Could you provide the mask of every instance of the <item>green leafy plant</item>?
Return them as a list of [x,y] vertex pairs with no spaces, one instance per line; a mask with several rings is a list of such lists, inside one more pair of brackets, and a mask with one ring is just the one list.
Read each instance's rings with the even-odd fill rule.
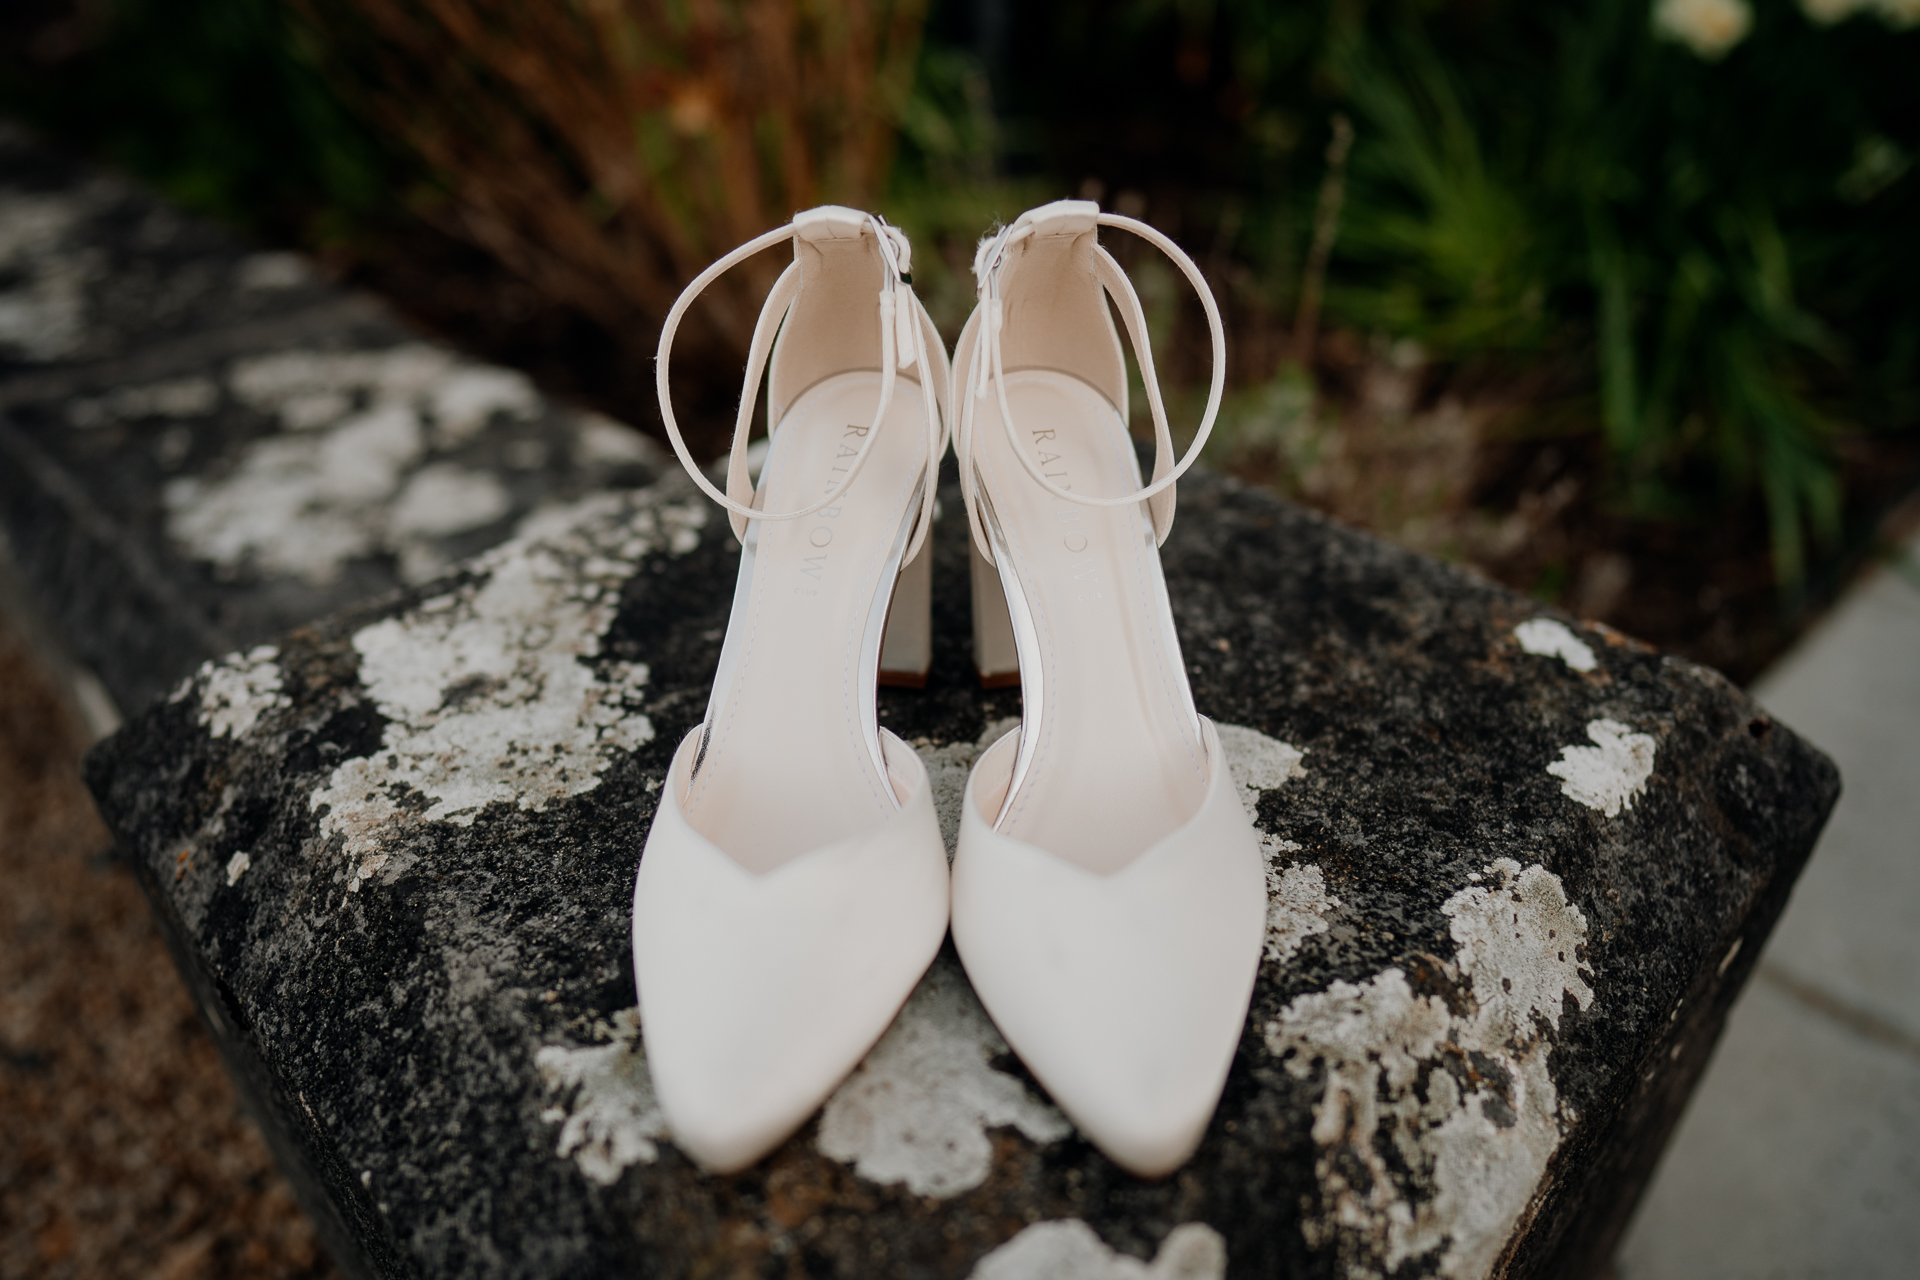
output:
[[1760,6],[1748,38],[1705,57],[1661,36],[1640,2],[1593,0],[1544,13],[1509,4],[1480,12],[1395,7],[1344,28],[1330,45],[1328,64],[1357,115],[1354,190],[1329,301],[1349,321],[1419,337],[1444,358],[1586,350],[1618,504],[1646,516],[1702,518],[1755,491],[1767,507],[1777,578],[1791,586],[1803,578],[1807,548],[1837,533],[1842,496],[1832,437],[1842,423],[1897,427],[1912,411],[1920,262],[1898,221],[1920,212],[1905,161],[1916,143],[1903,47],[1910,56],[1920,41],[1875,24],[1822,31],[1785,0]]
[[1332,54],[1364,133],[1353,161],[1355,196],[1340,232],[1339,255],[1349,272],[1332,290],[1333,309],[1344,317],[1393,334],[1412,336],[1449,355],[1473,354],[1490,349],[1527,350],[1546,336],[1545,285],[1541,275],[1541,231],[1523,193],[1487,151],[1450,72],[1430,49],[1405,32],[1379,52],[1352,33],[1337,44]]
[[358,223],[392,208],[390,188],[405,170],[405,158],[346,109],[311,62],[303,37],[279,0],[112,0],[108,4],[78,3],[62,19],[51,10],[39,31],[23,28],[18,46],[0,55],[0,104],[70,145],[76,145],[140,178],[187,207],[263,236],[296,236],[315,246],[352,233]]

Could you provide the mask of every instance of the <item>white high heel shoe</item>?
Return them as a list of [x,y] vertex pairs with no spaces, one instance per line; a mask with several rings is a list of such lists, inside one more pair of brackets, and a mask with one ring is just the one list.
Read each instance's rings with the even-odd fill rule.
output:
[[[976,557],[976,660],[989,683],[1016,651],[1024,723],[981,756],[968,783],[953,876],[953,936],[974,988],[1008,1042],[1086,1136],[1121,1165],[1145,1177],[1167,1174],[1192,1155],[1214,1110],[1239,1038],[1261,953],[1266,905],[1260,843],[1228,773],[1216,732],[1193,706],[1157,553],[1174,516],[1174,485],[1203,447],[1222,396],[1225,344],[1217,306],[1192,260],[1155,229],[1081,201],[1060,201],[1028,212],[981,247],[975,266],[981,301],[956,347],[957,445]],[[1099,224],[1129,229],[1169,255],[1199,291],[1212,330],[1214,365],[1210,397],[1195,442],[1176,464],[1138,297],[1117,262],[1096,242]],[[1138,354],[1158,444],[1152,482],[1143,485],[1127,426],[1125,366],[1105,300],[1112,295]]]
[[[643,1034],[655,1091],[676,1143],[708,1169],[727,1173],[752,1163],[800,1126],[881,1035],[937,952],[948,923],[948,867],[925,772],[915,752],[876,723],[876,683],[883,653],[925,654],[927,598],[895,600],[903,563],[925,566],[949,375],[943,343],[907,283],[907,239],[873,215],[827,205],[724,256],[689,284],[664,323],[656,371],[660,406],[674,449],[701,489],[727,509],[743,548],[732,611],[706,716],[675,753],[636,877],[632,944]],[[753,335],[724,494],[702,477],[677,429],[668,389],[669,356],[677,325],[696,296],[729,267],[791,238],[796,258],[772,288]],[[761,376],[769,362],[770,444],[755,491],[744,458]]]

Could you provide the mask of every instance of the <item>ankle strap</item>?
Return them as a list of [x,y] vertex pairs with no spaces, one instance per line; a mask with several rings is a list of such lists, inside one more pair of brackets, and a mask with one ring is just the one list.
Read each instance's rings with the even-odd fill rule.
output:
[[[656,389],[664,426],[675,454],[700,490],[729,512],[733,531],[744,543],[750,520],[793,520],[818,512],[839,500],[859,474],[890,407],[899,369],[915,369],[922,392],[928,445],[927,468],[916,526],[902,562],[913,560],[927,535],[933,514],[937,469],[947,444],[948,392],[945,378],[933,376],[930,347],[944,350],[936,328],[910,287],[910,245],[905,235],[877,215],[831,205],[799,213],[791,223],[756,237],[715,261],[692,280],[670,309],[661,332],[656,362]],[[881,343],[881,391],[874,417],[842,479],[811,505],[788,512],[766,512],[757,505],[761,498],[749,476],[746,447],[763,377],[776,337],[803,290],[799,261],[787,267],[770,290],[753,332],[731,447],[725,493],[707,480],[683,440],[670,399],[670,362],[673,340],[687,311],[704,290],[727,271],[760,252],[834,224],[874,236],[886,271],[877,306]],[[769,434],[779,425],[770,421]]]
[[[992,561],[991,540],[984,536],[970,454],[977,402],[991,388],[996,392],[1002,421],[1014,454],[1031,479],[1054,497],[1074,504],[1110,507],[1146,502],[1158,545],[1169,535],[1174,511],[1174,486],[1198,458],[1212,430],[1223,394],[1225,370],[1225,335],[1217,303],[1197,265],[1174,241],[1149,225],[1123,215],[1100,212],[1092,202],[1062,201],[1031,211],[980,244],[973,269],[978,282],[979,320],[955,433],[970,521],[983,554]],[[1135,492],[1113,497],[1096,497],[1071,491],[1052,483],[1020,444],[1007,400],[1001,334],[1004,323],[1002,276],[1009,250],[1048,224],[1060,221],[1077,223],[1088,231],[1102,225],[1125,230],[1147,241],[1175,263],[1193,286],[1207,316],[1212,343],[1212,374],[1208,398],[1198,430],[1186,452],[1176,463],[1164,404],[1155,369],[1144,312],[1135,289],[1116,260],[1096,240],[1092,256],[1096,279],[1117,306],[1140,367],[1155,430],[1155,462],[1151,482]]]

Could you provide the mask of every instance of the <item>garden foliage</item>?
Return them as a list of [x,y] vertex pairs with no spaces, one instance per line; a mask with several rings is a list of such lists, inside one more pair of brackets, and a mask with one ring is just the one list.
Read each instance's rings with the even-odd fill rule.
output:
[[[1861,430],[1914,431],[1920,419],[1920,76],[1920,0],[1064,0],[1033,6],[867,0],[110,0],[108,26],[60,68],[9,56],[2,88],[15,108],[121,162],[191,205],[311,243],[376,234],[383,219],[421,218],[486,250],[549,299],[630,336],[637,351],[681,284],[717,252],[822,199],[882,206],[942,244],[1049,195],[1129,192],[1228,280],[1235,310],[1289,319],[1299,306],[1335,117],[1351,121],[1341,214],[1325,278],[1325,323],[1418,343],[1442,367],[1573,370],[1576,413],[1605,438],[1613,502],[1645,517],[1706,518],[1758,493],[1770,517],[1776,570],[1788,582],[1841,519],[1836,441]],[[716,358],[744,346],[753,311],[751,277],[710,312],[706,344]],[[939,315],[965,308],[964,253],[922,271]],[[1300,370],[1240,369],[1248,379],[1300,385]]]
[[1834,443],[1844,430],[1920,430],[1920,118],[1920,5],[1906,0],[1576,0],[1550,5],[1503,0],[1137,0],[1121,5],[1059,0],[1036,25],[1046,36],[1015,52],[1005,103],[1039,142],[1013,162],[1152,192],[1174,185],[1184,194],[1182,237],[1199,250],[1231,233],[1234,257],[1255,266],[1255,303],[1289,316],[1300,288],[1331,118],[1344,112],[1356,130],[1326,301],[1331,319],[1387,337],[1417,339],[1434,360],[1459,366],[1573,366],[1608,447],[1614,503],[1644,517],[1710,518],[1756,491],[1766,504],[1779,576],[1798,579],[1809,543],[1833,536],[1842,504]]
[[1358,146],[1337,307],[1351,320],[1418,337],[1452,358],[1576,349],[1590,367],[1620,502],[1640,514],[1699,514],[1757,487],[1769,513],[1777,573],[1797,579],[1807,538],[1832,539],[1842,502],[1832,442],[1839,428],[1913,429],[1920,414],[1919,188],[1909,162],[1920,146],[1920,32],[1900,32],[1872,14],[1824,25],[1787,0],[1756,5],[1746,37],[1708,58],[1648,19],[1642,4],[1587,0],[1558,6],[1506,5],[1470,20],[1445,12],[1356,27],[1330,40],[1327,65],[1373,144]]
[[19,116],[154,186],[179,204],[261,236],[298,235],[310,249],[344,236],[388,207],[390,184],[404,180],[410,159],[391,147],[350,111],[315,69],[315,48],[289,22],[281,0],[22,0],[20,8],[0,19],[0,110]]

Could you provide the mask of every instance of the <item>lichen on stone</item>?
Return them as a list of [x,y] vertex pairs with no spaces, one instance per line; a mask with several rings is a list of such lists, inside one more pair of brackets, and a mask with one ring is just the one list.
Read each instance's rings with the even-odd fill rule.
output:
[[416,411],[405,405],[384,405],[334,421],[324,432],[268,436],[249,445],[231,472],[219,478],[179,477],[163,488],[168,534],[184,552],[229,574],[247,570],[270,576],[297,577],[316,587],[331,583],[349,561],[386,550],[385,505],[426,446]]
[[1566,899],[1560,880],[1538,864],[1523,869],[1514,859],[1501,858],[1488,865],[1487,872],[1498,879],[1497,885],[1475,884],[1461,889],[1441,907],[1457,949],[1455,962],[1468,977],[1478,974],[1486,979],[1475,990],[1477,1039],[1493,1041],[1510,1034],[1525,1040],[1536,1017],[1544,1020],[1558,1031],[1565,995],[1570,995],[1585,1009],[1594,994],[1581,975],[1582,960],[1575,949],[1584,945],[1587,927],[1583,913]]
[[584,1175],[603,1186],[613,1185],[629,1165],[657,1160],[657,1140],[667,1135],[666,1123],[654,1095],[641,1038],[637,1007],[617,1012],[605,1030],[611,1039],[594,1046],[546,1045],[535,1053],[535,1065],[547,1091],[561,1100],[541,1111],[542,1120],[562,1125],[554,1150],[557,1157],[571,1158]]
[[507,515],[511,505],[500,481],[490,474],[445,462],[418,466],[434,450],[470,442],[496,413],[526,420],[539,412],[539,396],[522,374],[466,363],[436,348],[416,343],[375,351],[285,351],[242,359],[227,373],[227,388],[239,402],[278,418],[281,431],[250,442],[225,475],[178,477],[163,490],[169,536],[191,556],[232,574],[245,570],[326,585],[354,558],[394,554],[407,581],[424,581],[447,566],[431,549],[430,539],[480,527]]
[[[1298,843],[1272,834],[1261,834],[1262,851],[1266,864],[1266,884],[1269,904],[1265,956],[1272,962],[1289,961],[1307,937],[1328,931],[1327,914],[1340,903],[1327,893],[1322,871],[1311,863],[1286,863],[1283,856],[1301,849]],[[1302,750],[1246,726],[1222,723],[1216,727],[1228,768],[1250,813],[1256,812],[1263,792],[1278,788],[1291,779],[1305,776]]]
[[1239,785],[1250,810],[1256,806],[1262,792],[1280,787],[1288,779],[1305,776],[1302,751],[1284,742],[1244,726],[1221,723],[1216,728],[1232,776]]
[[1071,1125],[1055,1108],[1033,1095],[1019,1078],[994,1069],[992,1059],[1009,1051],[956,964],[944,957],[937,960],[884,1036],[850,1078],[830,1097],[821,1116],[817,1142],[823,1155],[853,1165],[860,1176],[879,1183],[903,1183],[915,1195],[949,1197],[985,1183],[994,1163],[988,1128],[1010,1125],[1035,1143],[1055,1142],[1071,1134]]
[[491,473],[439,462],[421,468],[412,474],[395,499],[389,514],[390,529],[401,538],[442,536],[484,526],[509,513],[512,503],[504,484]]
[[539,395],[528,377],[516,371],[477,365],[461,365],[434,384],[428,397],[438,442],[443,445],[463,443],[476,435],[496,412],[519,418],[532,418],[540,409]]
[[1611,817],[1632,806],[1651,775],[1657,748],[1656,739],[1610,719],[1597,719],[1587,724],[1586,733],[1595,746],[1568,746],[1561,749],[1560,759],[1546,766],[1547,772],[1562,779],[1562,792],[1570,798]]
[[7,281],[0,289],[0,352],[12,352],[29,361],[46,362],[69,356],[86,338],[86,285],[102,271],[101,254],[96,246],[75,243],[74,232],[96,202],[85,188],[77,192],[47,193],[0,192],[0,279]]
[[1513,630],[1513,637],[1528,654],[1560,658],[1571,670],[1582,672],[1593,671],[1598,664],[1593,650],[1561,622],[1548,618],[1535,618],[1522,623]]
[[274,645],[262,645],[220,663],[206,662],[198,675],[201,689],[199,722],[215,737],[240,738],[249,733],[264,715],[290,705],[282,690],[282,679],[278,661],[279,651]]
[[669,459],[662,448],[636,429],[598,413],[586,412],[580,416],[575,452],[577,458],[590,463],[638,465],[652,467],[669,466]]
[[227,375],[230,388],[239,399],[263,411],[281,415],[283,425],[292,430],[311,430],[327,424],[313,412],[314,397],[325,397],[320,403],[338,407],[334,417],[343,416],[359,397],[371,405],[416,403],[451,375],[458,363],[452,355],[426,344],[410,343],[378,350],[346,351],[290,350],[249,357],[236,362]]
[[1267,1047],[1295,1078],[1324,1080],[1313,1123],[1320,1195],[1303,1207],[1307,1242],[1336,1252],[1342,1274],[1353,1279],[1388,1276],[1410,1259],[1438,1253],[1437,1274],[1457,1280],[1485,1277],[1542,1187],[1546,1166],[1562,1137],[1562,1117],[1547,1063],[1568,997],[1585,1010],[1595,997],[1580,971],[1587,922],[1550,871],[1501,857],[1485,869],[1495,883],[1468,885],[1443,905],[1457,953],[1451,963],[1437,961],[1463,1007],[1450,1007],[1445,992],[1417,992],[1404,969],[1390,966],[1363,984],[1336,981],[1326,990],[1294,999],[1264,1028]]
[[386,867],[406,830],[426,823],[470,825],[489,804],[542,812],[553,801],[593,790],[614,755],[651,740],[654,726],[636,706],[649,671],[639,662],[589,666],[617,609],[620,586],[652,551],[679,552],[697,543],[706,508],[677,500],[681,485],[671,482],[609,504],[592,502],[572,525],[556,516],[544,523],[545,537],[515,539],[474,562],[470,581],[353,635],[361,684],[386,723],[380,751],[341,763],[311,796],[323,841],[339,840],[352,890]]
[[1297,843],[1269,835],[1262,837],[1268,897],[1268,910],[1265,955],[1269,961],[1284,963],[1293,957],[1308,937],[1329,931],[1328,916],[1341,902],[1327,892],[1323,871],[1313,863],[1282,863],[1283,854],[1299,850]]
[[74,399],[67,407],[67,421],[76,428],[91,429],[119,421],[153,418],[193,417],[211,412],[220,402],[220,389],[212,379],[201,375],[183,377],[119,388],[102,395]]

